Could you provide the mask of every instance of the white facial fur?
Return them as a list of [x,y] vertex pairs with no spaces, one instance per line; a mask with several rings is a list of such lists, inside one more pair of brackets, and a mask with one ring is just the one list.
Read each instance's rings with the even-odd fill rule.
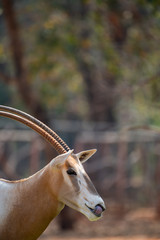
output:
[[[88,159],[87,153],[88,151],[88,155],[94,155],[92,154],[96,151],[94,150],[89,150],[75,155],[71,151],[71,155],[67,154],[67,159],[65,159],[65,163],[63,168],[62,166],[62,171],[64,182],[60,191],[59,195],[60,199],[63,203],[85,215],[90,221],[94,221],[98,219],[99,219],[100,216],[96,216],[91,210],[91,209],[95,209],[96,205],[101,205],[105,210],[105,206],[104,202],[97,192],[92,183],[90,179],[86,173],[79,159],[80,159],[83,154],[83,157],[82,162],[86,161],[85,157],[86,158]],[[67,170],[71,169],[77,174],[69,174],[68,175]],[[62,160],[61,163],[62,165]]]

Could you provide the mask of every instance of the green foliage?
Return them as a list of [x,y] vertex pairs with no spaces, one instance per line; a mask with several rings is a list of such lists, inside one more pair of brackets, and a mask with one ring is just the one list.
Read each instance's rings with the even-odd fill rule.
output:
[[[80,57],[92,66],[100,66],[99,69],[105,69],[115,82],[113,92],[118,100],[116,105],[117,113],[117,119],[121,121],[128,119],[136,119],[136,121],[155,122],[160,125],[160,116],[157,110],[160,98],[160,88],[158,70],[159,72],[160,52],[159,44],[160,36],[160,20],[159,1],[144,0],[128,1],[111,0],[105,1],[81,1],[83,0],[71,1],[66,0],[60,1],[43,0],[29,1],[22,1],[16,0],[15,5],[17,13],[17,17],[21,26],[21,33],[25,47],[25,61],[29,71],[30,80],[34,88],[40,96],[44,105],[50,110],[54,109],[55,113],[59,116],[65,116],[71,112],[78,117],[87,117],[87,112],[89,112],[88,104],[86,104],[86,93],[85,80],[83,76],[83,71],[79,66]],[[7,64],[12,76],[13,68],[10,58],[10,53],[3,28],[0,31],[1,36],[0,45],[0,63]],[[120,108],[124,105],[124,109]],[[125,118],[123,113],[125,110]]]

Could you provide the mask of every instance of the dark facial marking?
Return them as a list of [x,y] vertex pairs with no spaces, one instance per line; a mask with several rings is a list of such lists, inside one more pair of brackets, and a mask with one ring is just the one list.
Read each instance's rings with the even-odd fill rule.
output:
[[83,176],[86,182],[89,192],[90,192],[95,195],[97,195],[98,194],[93,184],[89,178],[86,174],[83,174]]
[[[67,175],[69,176],[75,190],[75,192],[79,192],[80,190],[80,186],[76,175]],[[67,160],[66,165],[67,169],[74,169],[73,165],[71,165]]]
[[75,170],[73,168],[69,168],[67,171],[67,174],[70,175],[75,175],[76,177],[77,174]]
[[77,194],[80,190],[80,185],[79,185],[77,177],[72,177],[74,178],[70,177],[70,179],[72,183],[75,190],[76,193],[77,191]]

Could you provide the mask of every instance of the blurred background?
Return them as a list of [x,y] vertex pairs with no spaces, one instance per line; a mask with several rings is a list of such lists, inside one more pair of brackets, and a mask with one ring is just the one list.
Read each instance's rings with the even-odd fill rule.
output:
[[[97,148],[97,152],[93,158],[85,164],[85,168],[105,201],[107,206],[107,210],[102,220],[95,223],[91,223],[81,215],[67,208],[60,215],[49,227],[40,239],[77,239],[81,238],[114,239],[160,239],[160,132],[158,128],[160,124],[160,0],[154,0],[49,0],[1,0],[0,5],[0,104],[7,105],[20,109],[31,114],[47,124],[60,135],[75,152],[92,148]],[[18,179],[29,176],[41,168],[55,156],[56,152],[35,133],[26,127],[12,120],[0,117],[0,177],[8,179]],[[131,126],[144,126],[130,131],[125,130]],[[157,126],[149,130],[146,126]]]

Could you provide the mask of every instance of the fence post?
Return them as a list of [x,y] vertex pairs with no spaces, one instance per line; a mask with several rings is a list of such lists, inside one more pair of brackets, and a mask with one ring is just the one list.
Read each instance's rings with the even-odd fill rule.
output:
[[118,150],[117,159],[118,157],[117,165],[117,169],[116,184],[117,202],[118,209],[117,210],[117,215],[121,216],[124,215],[125,211],[125,196],[126,178],[126,169],[127,151],[128,151],[127,146],[127,142],[123,141],[120,141],[118,145]]

